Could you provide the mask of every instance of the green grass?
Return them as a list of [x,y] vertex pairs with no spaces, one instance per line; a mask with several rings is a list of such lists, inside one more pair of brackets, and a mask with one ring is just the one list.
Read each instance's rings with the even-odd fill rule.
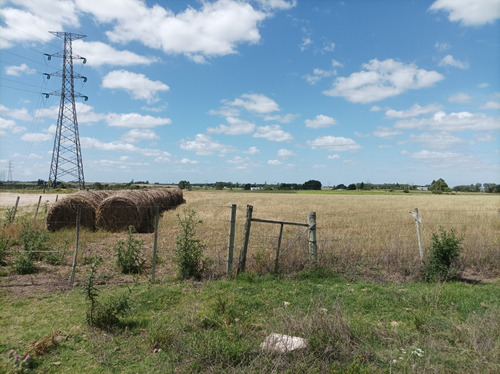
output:
[[[234,280],[220,280],[203,283],[190,281],[178,282],[166,279],[164,283],[151,285],[144,281],[131,286],[130,312],[112,332],[89,328],[84,320],[87,305],[82,289],[19,299],[2,290],[0,320],[0,372],[7,371],[8,351],[13,349],[23,355],[31,354],[36,371],[46,373],[62,373],[79,372],[84,368],[86,373],[192,373],[302,372],[375,373],[495,373],[500,371],[500,284],[478,284],[456,283],[438,284],[416,283],[373,283],[341,278],[324,269],[304,271],[290,276],[259,276],[245,273]],[[272,332],[304,337],[310,342],[307,349],[284,354],[262,352],[259,344]],[[123,287],[110,288],[101,284],[99,298],[104,299],[128,291]]]

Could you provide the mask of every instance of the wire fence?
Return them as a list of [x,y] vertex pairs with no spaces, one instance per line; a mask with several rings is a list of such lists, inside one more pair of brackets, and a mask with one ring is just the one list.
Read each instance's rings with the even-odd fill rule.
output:
[[[413,276],[418,269],[420,262],[416,222],[409,208],[380,207],[366,206],[366,208],[338,206],[330,204],[316,204],[308,211],[291,203],[277,206],[254,203],[253,217],[266,220],[289,221],[307,223],[308,212],[315,211],[317,219],[316,229],[319,265],[329,266],[339,271],[347,272],[362,269],[370,269],[400,276]],[[157,261],[155,270],[157,279],[174,276],[176,272],[174,260],[177,236],[181,233],[179,221],[183,219],[184,211],[194,211],[201,222],[197,227],[196,236],[205,244],[204,261],[207,277],[215,278],[227,274],[228,254],[232,204],[200,200],[165,211],[159,220],[156,239]],[[464,236],[460,268],[475,271],[500,272],[500,212],[495,206],[458,208],[443,208],[430,205],[419,209],[424,255],[431,242],[432,235],[443,229],[449,231],[453,229],[458,236]],[[282,226],[253,221],[251,234],[248,242],[246,271],[262,274],[273,271],[277,245],[281,246],[279,271],[287,273],[301,270],[310,264],[307,230],[302,226]],[[75,280],[77,285],[85,277],[86,267],[93,256],[101,256],[109,265],[114,265],[116,243],[125,238],[126,233],[83,229],[79,234],[77,263]],[[68,282],[68,274],[75,245],[76,219],[75,226],[51,234],[50,251],[64,253],[66,259],[59,273]],[[244,240],[245,217],[247,204],[239,203],[236,210],[234,229],[234,256],[233,275],[237,267]],[[135,234],[143,243],[142,247],[149,278],[154,259],[155,237],[154,230],[148,233]],[[17,219],[33,220],[43,227],[47,209],[40,209],[35,220],[34,215],[36,207],[32,206],[25,209]],[[107,268],[108,278],[119,282],[124,278],[115,267],[111,266]],[[117,215],[127,222],[127,209]],[[140,208],[152,210],[155,206],[143,206]],[[4,218],[4,233],[8,232]],[[17,252],[21,248],[13,246],[13,251]]]

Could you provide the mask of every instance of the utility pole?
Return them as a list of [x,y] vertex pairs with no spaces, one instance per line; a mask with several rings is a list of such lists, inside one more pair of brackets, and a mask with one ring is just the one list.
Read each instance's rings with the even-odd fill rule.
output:
[[13,170],[12,161],[9,161],[8,170],[8,182],[12,182],[13,180]]
[[61,90],[50,93],[43,93],[47,98],[51,95],[59,96],[61,97],[57,124],[49,176],[49,188],[52,186],[56,187],[58,182],[65,176],[70,176],[75,179],[71,180],[77,182],[80,189],[85,188],[84,174],[79,135],[76,109],[75,98],[84,98],[85,102],[89,98],[74,91],[74,78],[83,79],[85,83],[87,78],[78,74],[74,74],[73,67],[73,59],[80,59],[86,64],[86,59],[82,57],[72,53],[72,41],[84,38],[87,35],[65,32],[55,32],[51,31],[52,34],[64,40],[64,51],[53,54],[46,54],[49,61],[53,57],[59,57],[63,59],[63,67],[61,71],[50,74],[45,73],[48,80],[52,76],[62,77],[62,85]]

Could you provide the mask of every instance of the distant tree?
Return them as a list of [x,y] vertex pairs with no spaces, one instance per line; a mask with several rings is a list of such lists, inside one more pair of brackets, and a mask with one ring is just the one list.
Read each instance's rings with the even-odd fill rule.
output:
[[191,190],[191,186],[190,182],[185,180],[181,180],[178,185],[178,188],[183,189],[181,190],[188,189],[186,190]]
[[321,190],[322,185],[320,181],[314,180],[309,180],[303,184],[303,189],[306,190]]
[[215,185],[215,189],[218,190],[223,190],[225,185],[225,183],[223,182],[216,182]]
[[45,183],[45,181],[41,179],[38,179],[37,184],[39,186],[43,186]]
[[346,187],[344,184],[340,184],[335,187],[335,188],[339,190],[343,190],[347,189],[347,185]]
[[435,193],[439,194],[445,192],[450,192],[451,190],[448,186],[446,182],[441,178],[436,181],[437,180],[433,180],[431,184],[430,189],[433,192],[431,193]]
[[484,191],[488,193],[492,193],[496,191],[495,190],[497,186],[495,183],[483,183]]
[[364,190],[365,189],[365,185],[364,182],[361,182],[359,188],[360,190]]
[[251,190],[251,185],[252,184],[248,183],[244,185],[243,189],[246,190]]
[[356,190],[356,185],[353,183],[352,183],[348,185],[347,189],[350,190]]
[[98,190],[102,190],[103,188],[102,184],[99,182],[95,182],[94,185],[94,189]]

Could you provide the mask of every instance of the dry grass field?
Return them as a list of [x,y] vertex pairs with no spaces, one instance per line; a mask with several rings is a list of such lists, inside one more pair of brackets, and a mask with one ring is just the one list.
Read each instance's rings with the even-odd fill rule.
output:
[[[249,193],[226,191],[198,191],[184,191],[185,204],[164,213],[159,223],[158,244],[159,262],[157,268],[158,278],[175,275],[173,259],[176,237],[180,232],[179,217],[186,211],[196,211],[196,218],[203,222],[197,227],[197,235],[206,244],[205,265],[208,277],[218,277],[226,273],[231,204],[237,204],[234,261],[235,269],[243,241],[244,225],[247,205],[253,205],[253,218],[306,223],[309,210],[316,212],[318,253],[319,263],[341,273],[402,281],[415,279],[418,274],[419,258],[416,224],[410,212],[417,207],[422,218],[422,230],[424,249],[431,245],[431,234],[439,232],[440,226],[449,231],[454,228],[456,234],[464,236],[463,251],[458,265],[467,277],[479,279],[498,276],[500,272],[500,196],[488,194],[440,195],[412,193],[408,194],[388,194],[282,193]],[[247,261],[247,271],[266,273],[274,269],[274,259],[280,231],[280,224],[252,222]],[[308,264],[307,227],[284,225],[278,268],[285,273],[301,270]],[[126,233],[81,230],[78,263],[82,264],[93,255],[102,255],[110,265],[110,279],[114,277],[115,248],[117,241],[126,237]],[[61,282],[66,283],[75,239],[75,230],[66,229],[51,234],[51,248],[66,251],[66,266],[59,270]],[[21,193],[19,217],[33,217],[38,197]],[[135,234],[144,241],[143,249],[147,264],[151,264],[154,234]],[[10,195],[8,201],[0,210],[0,220],[4,219],[4,212],[16,200]],[[53,204],[54,195],[42,197],[42,203]],[[38,220],[42,226],[45,209],[40,209]],[[82,267],[77,272],[77,278],[84,276],[86,270]],[[45,271],[35,277],[49,276],[52,271]],[[5,230],[15,236],[16,226]]]

